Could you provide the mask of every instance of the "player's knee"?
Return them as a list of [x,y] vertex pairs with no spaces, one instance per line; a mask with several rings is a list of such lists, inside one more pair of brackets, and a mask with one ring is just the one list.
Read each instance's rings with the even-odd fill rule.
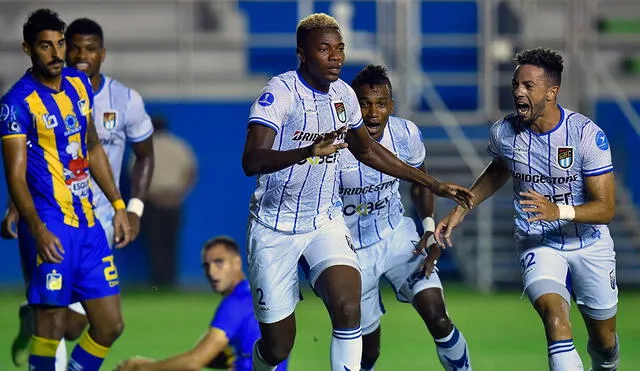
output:
[[442,338],[446,336],[450,333],[452,328],[452,324],[450,319],[445,313],[431,312],[425,319],[427,326],[434,338]]
[[566,315],[557,313],[547,313],[543,318],[544,325],[546,330],[548,334],[552,335],[567,335],[571,336],[571,325],[569,319]]
[[287,359],[293,347],[293,341],[280,341],[269,343],[263,342],[260,348],[261,355],[265,360],[271,364],[278,364],[282,362]]
[[334,327],[355,327],[358,325],[360,318],[360,300],[357,298],[344,294],[346,295],[339,295],[331,302],[330,309]]
[[110,344],[120,337],[124,330],[125,325],[122,319],[115,319],[107,323],[105,322],[99,326],[93,326],[92,335],[96,340],[102,344]]

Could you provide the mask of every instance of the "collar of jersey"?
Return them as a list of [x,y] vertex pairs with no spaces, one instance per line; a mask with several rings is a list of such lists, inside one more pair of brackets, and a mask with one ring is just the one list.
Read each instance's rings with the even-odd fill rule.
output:
[[32,68],[29,68],[26,72],[27,77],[38,89],[42,89],[47,91],[53,94],[57,94],[64,91],[64,81],[65,79],[64,68],[61,74],[60,90],[53,89],[43,84],[35,78],[35,77],[32,73]]
[[314,88],[304,80],[303,76],[300,74],[299,69],[296,69],[296,73],[299,79],[303,85],[313,92],[319,94],[323,95],[327,95],[329,93],[327,92],[325,93]]
[[527,126],[527,130],[531,133],[537,136],[542,136],[550,134],[554,132],[561,127],[562,123],[564,122],[565,114],[563,107],[558,104],[557,105],[561,114],[559,121],[555,127],[548,131],[543,133],[538,134],[533,131],[528,127]]
[[98,89],[94,92],[94,96],[101,92],[106,82],[106,77],[102,74],[100,74],[100,83]]

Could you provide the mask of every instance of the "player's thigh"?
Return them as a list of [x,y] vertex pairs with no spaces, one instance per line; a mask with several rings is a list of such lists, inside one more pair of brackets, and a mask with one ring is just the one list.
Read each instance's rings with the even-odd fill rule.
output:
[[[113,255],[106,238],[104,231],[98,222],[93,227],[85,228],[78,231],[75,237],[79,244],[79,261],[75,273],[76,281],[73,288],[72,297],[75,301],[81,301],[87,313],[89,321],[93,325],[98,313],[106,311],[116,311],[113,315],[105,316],[105,322],[116,316],[120,322],[119,285],[119,276]],[[103,306],[91,304],[97,302],[101,302]]]
[[354,250],[350,235],[341,215],[313,233],[302,255],[303,263],[307,266],[309,279],[312,286],[327,303],[327,299],[339,297],[348,301],[355,299],[359,302],[362,291],[360,269],[357,256]]
[[72,290],[76,277],[75,272],[77,260],[77,246],[74,241],[73,229],[59,222],[47,221],[47,229],[59,239],[64,250],[63,259],[61,263],[45,263],[37,254],[37,243],[25,223],[18,223],[20,257],[26,286],[26,296],[29,304],[61,307],[65,307],[72,302]]
[[537,248],[527,249],[520,254],[519,261],[524,290],[533,305],[543,296],[549,294],[557,294],[569,304],[571,303],[571,298],[570,291],[567,287],[569,268],[568,264],[564,256],[559,251],[546,247],[539,247]]
[[259,322],[268,324],[280,321],[291,315],[300,299],[298,272],[298,261],[307,242],[308,234],[287,234],[267,228],[254,220],[249,223],[247,250],[247,261],[255,315]]
[[565,253],[571,270],[572,286],[579,309],[588,317],[597,320],[606,320],[613,317],[617,313],[618,289],[616,281],[616,264],[613,240],[609,237],[602,239],[588,247]]

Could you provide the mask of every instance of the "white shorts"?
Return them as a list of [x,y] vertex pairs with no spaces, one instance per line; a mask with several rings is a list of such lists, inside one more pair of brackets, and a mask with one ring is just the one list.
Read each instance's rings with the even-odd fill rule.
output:
[[67,307],[71,310],[79,314],[84,315],[86,316],[86,312],[84,309],[84,308],[80,302],[76,302],[71,304]]
[[371,333],[379,326],[384,310],[381,299],[379,285],[381,276],[387,279],[394,289],[398,300],[404,302],[411,302],[417,293],[430,288],[443,288],[437,272],[433,272],[428,279],[424,274],[421,267],[426,255],[414,255],[415,246],[420,239],[414,223],[410,218],[404,217],[393,233],[378,243],[356,251],[361,268],[362,280],[361,323],[362,331],[364,335]]
[[338,265],[348,265],[360,270],[355,252],[353,250],[349,232],[342,216],[340,215],[317,230],[308,233],[290,234],[270,229],[251,218],[248,229],[248,267],[255,314],[258,321],[264,323],[274,323],[291,315],[300,299],[298,271],[298,263],[303,262],[309,272],[309,279],[312,287],[325,268]]
[[[618,301],[618,290],[616,282],[616,266],[614,244],[612,238],[608,236],[585,248],[567,251],[544,247],[528,249],[520,254],[520,262],[522,278],[525,292],[534,283],[541,280],[552,280],[567,288],[572,294],[576,303],[591,309],[600,310],[609,309],[615,307]],[[533,302],[536,298],[529,295]]]

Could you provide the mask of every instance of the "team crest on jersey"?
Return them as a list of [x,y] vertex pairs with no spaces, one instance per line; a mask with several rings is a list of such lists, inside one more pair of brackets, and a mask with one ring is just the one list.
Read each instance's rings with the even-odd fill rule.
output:
[[339,121],[344,124],[347,121],[346,110],[344,103],[340,101],[334,101],[333,103],[335,110],[336,115]]
[[80,110],[81,115],[85,116],[89,114],[90,110],[89,106],[87,103],[86,99],[82,99],[77,102],[78,108],[79,112]]
[[557,147],[557,161],[559,166],[564,169],[567,169],[571,168],[574,162],[574,151],[573,147]]
[[108,111],[110,112],[104,112],[103,115],[103,125],[106,130],[113,130],[116,126],[117,121],[117,117],[116,112],[112,111]]
[[46,289],[50,291],[58,291],[62,289],[62,275],[56,272],[58,271],[54,270],[53,269],[52,273],[48,273],[46,276]]

